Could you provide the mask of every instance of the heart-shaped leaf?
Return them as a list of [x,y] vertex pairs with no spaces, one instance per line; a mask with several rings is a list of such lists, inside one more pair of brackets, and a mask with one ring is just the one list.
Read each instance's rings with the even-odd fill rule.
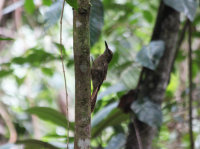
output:
[[162,123],[162,112],[160,107],[161,106],[153,102],[146,98],[145,100],[140,101],[136,101],[132,103],[131,108],[139,120],[145,123],[150,126],[158,128],[161,127]]
[[193,21],[195,17],[196,11],[198,5],[197,5],[196,1],[192,0],[164,0],[164,2],[167,6],[171,7],[179,12],[184,12],[187,17],[192,21]]
[[164,42],[161,40],[157,40],[159,41],[155,41],[149,42],[151,43],[147,46],[144,46],[137,54],[136,58],[136,62],[140,63],[143,66],[148,68],[152,70],[155,70],[157,66],[159,63],[161,57],[162,57],[165,47]]

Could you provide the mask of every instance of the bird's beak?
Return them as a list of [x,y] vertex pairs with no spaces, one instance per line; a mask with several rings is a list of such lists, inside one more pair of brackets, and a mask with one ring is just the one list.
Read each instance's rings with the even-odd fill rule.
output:
[[109,49],[106,41],[105,42],[106,49],[104,50],[108,52],[108,48]]

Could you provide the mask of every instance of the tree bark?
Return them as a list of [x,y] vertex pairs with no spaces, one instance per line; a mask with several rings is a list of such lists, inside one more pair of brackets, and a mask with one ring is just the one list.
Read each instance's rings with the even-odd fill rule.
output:
[[[171,69],[173,65],[173,59],[175,58],[176,54],[176,48],[177,39],[179,28],[180,23],[179,18],[179,13],[173,9],[167,6],[161,1],[158,13],[156,22],[151,40],[151,41],[156,40],[163,40],[165,43],[165,50],[163,55],[156,70],[157,71],[153,71],[144,67],[141,74],[143,74],[141,78],[144,78],[139,82],[138,86],[140,90],[139,96],[138,99],[140,100],[145,98],[146,97],[156,103],[160,105],[161,105],[165,95],[165,91],[169,82],[170,78]],[[137,119],[135,121],[138,127],[142,144],[142,148],[145,149],[151,149],[152,147],[152,140],[156,131],[156,129],[145,124]],[[130,124],[129,125],[129,134],[127,139],[126,148],[127,149],[139,149],[138,143],[136,138],[136,134],[132,123]]]
[[90,148],[90,144],[91,132],[90,134],[91,126],[91,81],[90,60],[90,42],[89,25],[90,5],[89,0],[78,0],[78,12],[77,10],[73,10],[73,39],[74,43],[73,45],[74,51],[75,73],[75,133],[74,148],[77,149],[88,149]]

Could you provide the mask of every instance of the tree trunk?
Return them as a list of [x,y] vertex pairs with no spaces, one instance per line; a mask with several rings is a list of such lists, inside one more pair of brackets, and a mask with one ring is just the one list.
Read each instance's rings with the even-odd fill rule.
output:
[[[161,105],[165,95],[165,91],[169,82],[170,78],[171,69],[173,65],[174,59],[176,55],[176,49],[175,47],[177,42],[177,38],[178,34],[180,21],[179,20],[179,13],[173,9],[167,6],[161,1],[156,22],[151,40],[151,41],[156,40],[163,40],[165,43],[165,50],[162,58],[161,59],[156,71],[153,71],[149,69],[145,68],[143,68],[142,73],[142,77],[140,78],[144,78],[139,82],[140,95],[139,93],[139,100],[144,99],[144,97],[149,97],[147,98],[160,105]],[[152,147],[152,140],[156,131],[156,129],[145,124],[137,119],[135,121],[136,125],[137,123],[138,131],[139,131],[143,149],[151,149]],[[139,149],[138,141],[137,140],[135,130],[132,122],[130,125],[129,123],[129,134],[127,139],[126,148],[127,149]]]
[[73,39],[74,43],[73,45],[74,51],[75,73],[75,135],[74,148],[77,149],[88,149],[90,148],[90,144],[91,132],[90,134],[91,126],[91,81],[90,60],[90,44],[89,23],[90,7],[89,0],[78,0],[78,12],[77,10],[73,10]]

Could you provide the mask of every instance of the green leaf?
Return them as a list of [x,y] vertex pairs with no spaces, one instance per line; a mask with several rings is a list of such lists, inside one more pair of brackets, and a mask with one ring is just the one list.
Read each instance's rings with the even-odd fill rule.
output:
[[8,75],[12,74],[13,70],[1,70],[0,73],[0,78],[4,77]]
[[9,38],[0,38],[0,40],[13,40],[15,39]]
[[[35,107],[31,108],[27,110],[26,111],[31,114],[37,115],[40,118],[44,120],[50,121],[50,122],[55,124],[56,125],[61,126],[67,129],[68,129],[68,125],[67,124],[68,122],[65,116],[62,115],[62,114],[55,110],[51,108],[45,107]],[[69,122],[69,128],[70,130],[74,130],[74,122]]]
[[15,75],[15,79],[19,87],[20,86],[23,84],[24,80],[26,77],[26,76],[22,78],[20,78],[16,76]]
[[195,32],[191,35],[194,37],[196,37],[200,38],[200,32]]
[[131,104],[131,108],[139,120],[145,123],[150,126],[158,128],[160,128],[162,124],[162,112],[160,107],[161,106],[153,102],[146,98],[145,100],[141,101],[136,101]]
[[91,133],[91,137],[93,138],[97,136],[100,133],[106,128],[109,126],[114,126],[118,125],[127,120],[128,120],[129,116],[128,114],[124,114],[123,111],[117,108],[116,108],[118,103],[116,102],[107,106],[97,113],[94,117],[91,122],[91,129],[92,129]]
[[120,149],[125,145],[126,141],[126,136],[124,134],[121,133],[117,134],[118,135],[112,137],[107,146],[105,149]]
[[[62,138],[67,140],[67,135],[63,135],[53,134],[48,134],[42,137],[44,138],[48,138],[52,139],[53,138],[58,138],[56,139]],[[74,142],[74,137],[69,137],[69,142],[72,143]]]
[[78,5],[77,0],[65,0],[71,7],[77,10],[78,10]]
[[106,117],[107,117],[112,110],[117,107],[118,103],[119,102],[114,102],[116,103],[113,103],[107,106],[102,110],[97,113],[94,117],[91,122],[91,128],[95,127],[100,122]]
[[52,0],[42,0],[43,4],[43,5],[50,6],[51,6],[52,2]]
[[89,24],[90,26],[90,47],[91,47],[98,41],[101,34],[101,31],[104,24],[104,16],[103,5],[101,0],[92,0],[90,1],[92,5],[91,7],[90,18]]
[[29,139],[26,140],[19,140],[15,143],[18,144],[24,144],[25,146],[25,148],[23,149],[60,149],[46,142],[40,141],[41,140]]
[[55,2],[49,7],[48,11],[45,12],[44,17],[45,22],[44,26],[44,30],[46,31],[51,27],[56,24],[59,19],[60,19],[62,8],[62,1],[57,1]]
[[24,6],[27,13],[32,14],[34,12],[35,8],[35,6],[33,0],[25,0]]
[[144,46],[137,54],[136,58],[136,62],[140,63],[143,66],[148,68],[152,70],[155,70],[157,66],[159,63],[161,57],[162,57],[165,47],[164,42],[162,40],[158,40],[156,41],[152,41],[148,46]]
[[113,85],[109,87],[104,91],[99,94],[97,98],[97,101],[108,95],[111,95],[109,94],[120,92],[126,90],[126,88],[123,84],[119,83],[114,85]]
[[179,12],[184,12],[187,17],[192,21],[193,21],[195,17],[196,11],[198,5],[197,5],[196,1],[192,0],[164,0],[164,2],[167,6],[171,7]]
[[12,59],[12,63],[20,64],[21,65],[25,63],[26,63],[27,59],[22,57],[16,57]]
[[28,63],[33,66],[41,66],[41,63],[56,59],[52,54],[48,53],[41,49],[31,49],[27,50],[27,53],[32,53],[30,54],[26,57],[16,57],[12,59],[12,63],[14,63],[22,65],[26,63]]
[[144,10],[143,11],[143,15],[146,20],[150,23],[153,21],[153,17],[151,13],[151,12]]
[[48,68],[41,68],[41,70],[45,75],[49,76],[53,76],[54,72],[52,69]]

